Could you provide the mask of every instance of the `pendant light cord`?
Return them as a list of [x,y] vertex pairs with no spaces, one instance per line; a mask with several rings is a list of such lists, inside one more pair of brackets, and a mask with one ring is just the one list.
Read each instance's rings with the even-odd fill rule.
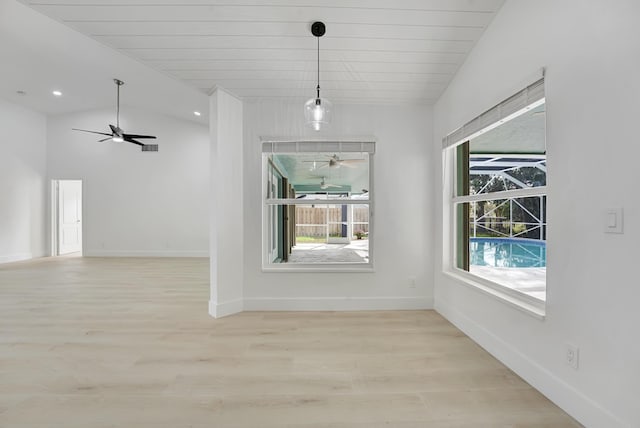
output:
[[319,100],[320,96],[320,89],[319,80],[320,75],[319,66],[319,43],[320,37],[317,37],[317,97]]

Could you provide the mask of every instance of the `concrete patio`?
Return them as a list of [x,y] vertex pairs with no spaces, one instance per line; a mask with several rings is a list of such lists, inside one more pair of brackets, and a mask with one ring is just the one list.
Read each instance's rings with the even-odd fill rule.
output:
[[289,257],[289,263],[302,263],[306,264],[313,263],[368,263],[369,259],[369,240],[354,240],[347,244],[311,243],[300,243],[293,247],[292,251]]

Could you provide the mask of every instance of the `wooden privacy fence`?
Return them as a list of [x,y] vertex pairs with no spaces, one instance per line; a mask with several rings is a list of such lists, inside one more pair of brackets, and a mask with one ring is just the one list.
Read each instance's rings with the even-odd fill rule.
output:
[[[296,236],[325,237],[327,232],[327,226],[333,224],[341,223],[348,220],[343,220],[343,210],[342,205],[334,205],[327,207],[326,205],[308,206],[298,205],[295,212],[296,224]],[[360,230],[368,233],[369,212],[368,205],[360,206],[356,205],[346,206],[347,211],[352,209],[352,216],[351,221],[353,225],[353,231]]]

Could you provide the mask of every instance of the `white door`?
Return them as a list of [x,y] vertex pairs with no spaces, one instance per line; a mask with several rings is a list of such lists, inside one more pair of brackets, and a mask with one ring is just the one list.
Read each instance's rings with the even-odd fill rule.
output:
[[82,251],[82,182],[79,180],[60,180],[58,188],[58,238],[59,246],[58,255],[67,254]]

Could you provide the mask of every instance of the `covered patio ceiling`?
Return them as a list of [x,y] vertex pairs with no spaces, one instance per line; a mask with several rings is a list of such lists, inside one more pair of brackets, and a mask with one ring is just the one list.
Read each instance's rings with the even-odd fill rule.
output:
[[[369,189],[369,156],[365,153],[300,153],[298,154],[273,154],[273,160],[284,175],[294,187],[320,191],[362,193],[364,189]],[[323,178],[327,189],[320,189]],[[335,159],[340,160],[335,163]]]

